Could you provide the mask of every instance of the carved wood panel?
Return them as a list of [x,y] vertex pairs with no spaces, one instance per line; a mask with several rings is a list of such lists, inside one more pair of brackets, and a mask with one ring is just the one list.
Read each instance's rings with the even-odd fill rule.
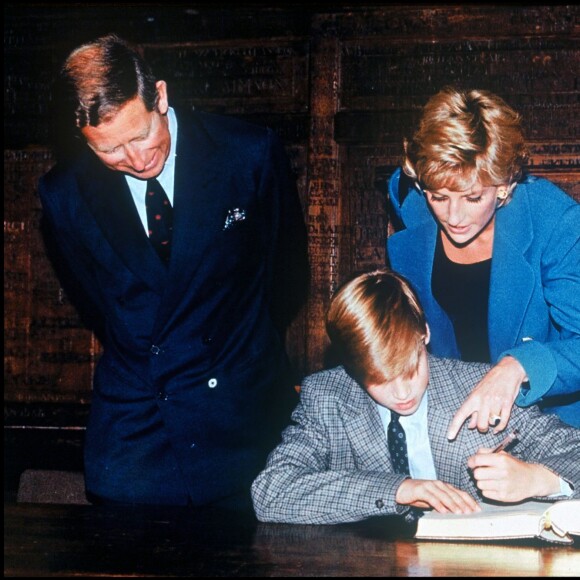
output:
[[364,7],[342,4],[317,10],[315,6],[222,8],[216,6],[66,6],[12,5],[5,13],[5,144],[4,167],[5,215],[5,403],[87,403],[90,399],[91,375],[101,348],[94,337],[84,329],[62,290],[48,259],[38,230],[39,206],[36,191],[37,178],[54,163],[49,150],[51,82],[65,54],[75,45],[113,30],[140,44],[146,57],[168,84],[171,103],[242,117],[272,127],[285,141],[295,171],[309,235],[312,284],[309,301],[288,333],[289,352],[301,375],[314,371],[325,365],[324,315],[334,288],[351,273],[384,265],[384,241],[390,230],[386,209],[386,181],[399,162],[402,139],[430,95],[448,83],[494,90],[522,113],[531,151],[531,170],[554,181],[579,201],[579,75],[578,10],[575,6],[423,5],[419,6],[370,4]]

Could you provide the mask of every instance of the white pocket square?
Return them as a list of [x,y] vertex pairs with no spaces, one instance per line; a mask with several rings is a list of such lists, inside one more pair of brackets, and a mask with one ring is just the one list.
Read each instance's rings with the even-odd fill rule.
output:
[[228,210],[223,229],[224,230],[230,229],[236,222],[240,222],[246,220],[246,213],[244,209],[240,208],[234,208],[229,210]]

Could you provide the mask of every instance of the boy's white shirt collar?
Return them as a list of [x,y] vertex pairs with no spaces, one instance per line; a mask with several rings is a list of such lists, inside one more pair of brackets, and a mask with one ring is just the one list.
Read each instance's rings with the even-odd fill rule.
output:
[[[411,425],[417,423],[427,423],[428,395],[428,390],[425,391],[419,406],[413,415],[404,416],[406,415],[400,415],[399,421],[405,430],[405,425]],[[386,419],[387,425],[390,421],[391,415],[390,409],[375,402],[382,419],[383,415]]]
[[[424,394],[419,406],[415,412],[411,415],[405,416],[401,415],[399,421],[405,432],[409,459],[409,465],[411,477],[415,479],[437,479],[436,471],[431,449],[428,430],[428,388]],[[386,437],[388,437],[388,427],[391,417],[391,413],[389,409],[375,402],[381,419]]]

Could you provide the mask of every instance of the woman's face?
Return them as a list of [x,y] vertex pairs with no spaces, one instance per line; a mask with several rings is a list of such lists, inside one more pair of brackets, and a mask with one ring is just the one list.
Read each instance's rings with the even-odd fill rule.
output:
[[453,243],[463,246],[468,244],[484,231],[493,229],[494,217],[497,206],[497,194],[498,186],[489,186],[485,187],[480,184],[475,184],[471,189],[463,191],[452,191],[444,188],[436,191],[425,190],[426,200],[439,223]]

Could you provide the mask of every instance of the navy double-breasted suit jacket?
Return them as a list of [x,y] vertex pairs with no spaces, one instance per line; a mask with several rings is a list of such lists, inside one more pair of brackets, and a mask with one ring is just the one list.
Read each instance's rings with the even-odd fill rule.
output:
[[287,418],[283,411],[294,404],[280,329],[305,292],[307,267],[305,227],[294,180],[282,145],[271,130],[213,114],[176,112],[179,126],[176,154],[174,201],[174,229],[170,264],[166,269],[148,241],[123,174],[108,170],[89,150],[69,164],[57,164],[40,182],[39,190],[48,233],[82,297],[82,305],[101,327],[103,351],[95,372],[90,415],[85,447],[85,478],[88,492],[113,501],[168,504],[206,504],[246,491]]

